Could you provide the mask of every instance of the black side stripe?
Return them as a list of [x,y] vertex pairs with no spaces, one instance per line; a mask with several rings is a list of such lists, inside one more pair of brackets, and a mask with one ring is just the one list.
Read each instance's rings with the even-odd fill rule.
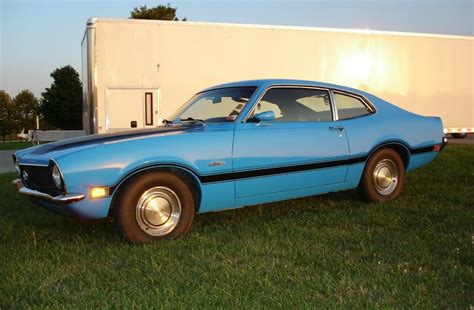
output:
[[366,161],[367,157],[364,156],[345,160],[341,160],[315,163],[298,165],[282,167],[270,168],[238,172],[221,174],[212,175],[206,176],[199,176],[200,181],[203,183],[219,182],[231,180],[237,180],[247,178],[259,177],[271,175],[305,171],[347,165],[358,163]]
[[[306,164],[281,167],[270,168],[255,170],[210,175],[199,175],[196,171],[192,171],[203,184],[208,183],[242,179],[266,176],[272,175],[311,170],[340,166],[349,165],[364,162],[367,160],[368,156],[363,156],[345,160],[341,160]],[[434,146],[418,148],[409,150],[411,155],[414,155],[433,151]],[[109,192],[111,195],[120,183],[120,182],[109,188]],[[147,169],[142,167],[141,169]]]
[[[282,167],[270,168],[246,171],[212,175],[204,176],[198,176],[199,180],[203,183],[221,182],[224,181],[235,180],[280,174],[305,171],[339,166],[348,165],[364,162],[367,160],[367,155],[362,157],[352,158],[351,159],[307,164],[298,165]],[[433,146],[411,149],[410,150],[410,154],[414,155],[433,151]]]
[[415,155],[417,154],[430,152],[434,150],[434,144],[433,146],[425,147],[420,148],[410,149],[410,153],[411,155]]

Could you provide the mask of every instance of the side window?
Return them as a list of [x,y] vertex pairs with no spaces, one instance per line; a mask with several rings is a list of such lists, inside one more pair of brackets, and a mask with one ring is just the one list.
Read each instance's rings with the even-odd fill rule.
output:
[[370,109],[359,99],[355,97],[350,96],[338,93],[334,93],[334,98],[338,113],[338,117],[340,120],[347,119],[369,114],[371,113]]
[[250,118],[251,119],[254,115],[262,112],[273,111],[275,114],[275,119],[271,122],[315,122],[332,121],[332,116],[330,100],[328,91],[315,89],[297,88],[273,88],[268,90],[256,106]]

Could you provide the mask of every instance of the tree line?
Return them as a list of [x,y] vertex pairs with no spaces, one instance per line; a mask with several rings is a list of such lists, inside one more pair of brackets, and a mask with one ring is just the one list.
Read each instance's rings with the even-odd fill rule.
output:
[[0,90],[0,134],[3,141],[10,140],[13,134],[13,139],[17,139],[16,135],[22,131],[26,133],[30,129],[36,129],[36,121],[38,116],[41,124],[41,129],[60,129],[64,130],[77,129],[82,129],[82,85],[77,72],[74,68],[69,65],[54,70],[50,75],[53,79],[51,86],[43,91],[39,100],[29,89],[21,90],[16,96],[12,97],[4,90]]
[[[58,129],[65,130],[82,129],[82,85],[77,72],[72,66],[68,65],[53,71],[50,75],[53,79],[51,86],[43,91],[39,100],[29,89],[21,90],[13,99],[5,90],[0,90],[0,134],[4,142],[13,135],[16,140],[16,135],[23,130],[27,133],[29,129],[36,129],[36,119],[39,118],[41,129]],[[131,19],[165,20],[176,21],[180,21],[176,14],[178,7],[172,7],[169,3],[166,5],[158,5],[155,7],[142,6],[133,8],[129,15]],[[186,22],[186,16],[180,20]]]
[[[139,7],[135,7],[130,13],[130,18],[133,19],[161,20],[180,21],[176,14],[177,12],[177,7],[171,7],[170,2],[166,5],[158,5],[155,7],[148,7],[145,5]],[[188,19],[185,17],[180,20],[185,21]]]

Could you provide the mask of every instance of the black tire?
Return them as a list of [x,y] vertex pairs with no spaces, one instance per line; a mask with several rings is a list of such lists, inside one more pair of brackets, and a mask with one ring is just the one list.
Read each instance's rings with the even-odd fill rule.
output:
[[467,134],[468,133],[451,133],[451,136],[456,139],[459,139],[466,138]]
[[357,189],[358,194],[364,201],[371,202],[386,202],[396,198],[401,194],[404,185],[405,173],[405,169],[403,161],[399,154],[394,150],[390,148],[385,148],[378,151],[371,156],[366,164],[362,178]]
[[[183,235],[189,231],[195,214],[195,203],[192,192],[184,180],[172,173],[163,171],[155,171],[140,174],[134,177],[121,187],[116,200],[114,201],[113,216],[115,226],[118,232],[123,238],[129,242],[138,244],[143,243],[150,243]],[[154,219],[159,218],[160,220],[167,217],[162,215],[161,211],[156,211],[156,206],[149,202],[154,200],[161,199],[161,201],[167,201],[168,206],[179,206],[179,217],[169,215],[164,224],[152,226],[151,221],[147,221],[148,217],[144,214],[151,214],[150,218]],[[171,220],[173,225],[168,225],[171,230],[158,235],[157,232],[165,226]],[[143,196],[152,191],[157,189],[161,190],[166,189],[163,195],[159,192],[153,196]],[[172,199],[166,199],[162,197],[172,196]],[[138,206],[146,205],[148,208]],[[150,227],[144,229],[144,225]],[[170,213],[173,208],[169,207]]]

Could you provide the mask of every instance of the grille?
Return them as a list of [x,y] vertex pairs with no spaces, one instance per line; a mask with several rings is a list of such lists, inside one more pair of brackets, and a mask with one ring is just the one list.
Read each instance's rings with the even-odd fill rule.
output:
[[[62,192],[57,189],[55,185],[52,176],[50,167],[40,166],[35,166],[21,165],[20,168],[21,174],[21,178],[26,187],[43,192],[47,193],[54,196],[58,195]],[[24,172],[28,173],[26,180]]]

